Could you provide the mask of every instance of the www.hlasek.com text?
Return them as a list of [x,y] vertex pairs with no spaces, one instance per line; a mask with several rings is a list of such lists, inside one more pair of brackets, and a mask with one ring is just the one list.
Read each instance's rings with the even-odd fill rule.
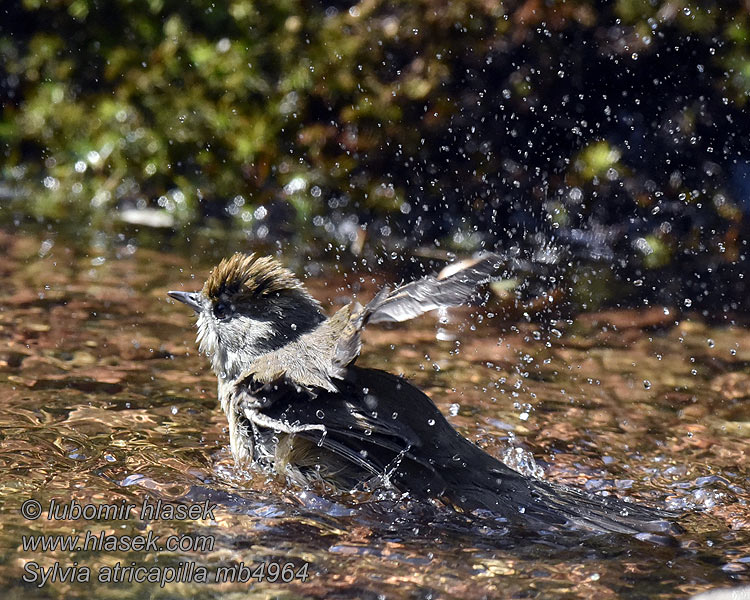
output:
[[162,537],[149,530],[146,534],[130,535],[113,534],[103,531],[96,533],[87,530],[85,535],[74,534],[68,535],[22,535],[22,547],[25,552],[51,552],[55,551],[72,552],[127,552],[134,551],[157,552],[163,551],[176,552],[209,552],[214,550],[215,542],[215,537],[211,535],[193,534],[175,534],[165,537],[162,543]]

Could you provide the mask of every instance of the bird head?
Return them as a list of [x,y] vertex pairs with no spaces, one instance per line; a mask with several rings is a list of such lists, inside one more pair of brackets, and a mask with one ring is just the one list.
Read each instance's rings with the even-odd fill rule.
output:
[[250,366],[257,357],[283,346],[309,331],[325,319],[319,304],[293,274],[272,257],[259,257],[254,254],[237,253],[223,260],[211,272],[202,289],[195,292],[169,291],[169,296],[193,308],[197,314],[197,339],[199,350],[210,358],[214,372],[222,379],[233,379]]

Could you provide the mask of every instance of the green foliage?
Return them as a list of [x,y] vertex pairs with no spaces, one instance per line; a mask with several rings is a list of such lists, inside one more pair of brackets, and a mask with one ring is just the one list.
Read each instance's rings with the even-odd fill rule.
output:
[[[482,231],[490,241],[521,238],[529,219],[559,231],[641,218],[653,253],[639,263],[648,268],[664,266],[682,240],[734,231],[724,242],[737,245],[734,227],[744,215],[728,186],[737,157],[747,150],[741,131],[730,133],[750,92],[749,22],[742,2],[673,3],[641,0],[524,2],[472,0],[366,0],[357,4],[290,0],[236,0],[226,3],[161,0],[26,0],[12,9],[0,30],[0,58],[5,96],[0,124],[4,160],[0,176],[16,190],[16,212],[106,226],[126,207],[157,207],[171,214],[178,225],[198,224],[208,216],[223,215],[248,228],[257,218],[257,206],[286,205],[290,229],[309,232],[316,216],[355,214],[357,223],[392,222],[416,241],[442,238],[456,248],[478,243]],[[667,199],[688,208],[694,228],[679,239],[676,228],[665,225],[658,207]],[[715,201],[686,202],[696,190]],[[633,146],[636,135],[652,144],[646,151]],[[718,178],[705,177],[708,168],[721,173]]]

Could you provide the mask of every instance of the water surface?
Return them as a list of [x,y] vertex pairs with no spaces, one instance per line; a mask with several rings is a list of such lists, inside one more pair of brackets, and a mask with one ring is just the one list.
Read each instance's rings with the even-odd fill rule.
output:
[[[326,498],[310,490],[290,489],[260,473],[236,471],[229,454],[225,420],[216,403],[215,379],[195,347],[190,312],[165,296],[168,289],[198,289],[216,257],[210,253],[183,256],[128,246],[84,249],[46,235],[24,235],[0,232],[0,264],[4,285],[0,316],[0,584],[10,598],[224,597],[249,591],[253,596],[291,598],[482,598],[489,597],[590,598],[681,598],[707,589],[750,583],[750,471],[747,454],[750,437],[750,336],[743,326],[717,326],[670,306],[583,314],[571,321],[530,321],[504,313],[501,305],[450,311],[441,322],[433,315],[394,327],[372,327],[366,332],[360,364],[405,374],[434,399],[452,424],[487,451],[527,471],[543,469],[544,478],[686,512],[678,547],[659,546],[625,537],[542,532],[520,536],[498,521],[458,514],[441,507],[410,502],[408,498]],[[193,564],[214,573],[221,566],[265,561],[309,567],[307,582],[192,583],[109,585],[61,582],[39,586],[21,581],[25,565],[33,561],[44,567],[88,566],[93,574],[116,563],[166,567]],[[53,498],[61,503],[142,503],[145,497],[168,501],[217,503],[213,520],[101,521],[24,519],[19,512],[23,502],[34,498],[46,509]],[[211,536],[214,548],[197,551],[31,551],[23,549],[22,537],[37,534],[86,534]],[[308,282],[313,294],[333,310],[354,292],[365,301],[385,276],[353,273],[287,256],[295,270],[323,271]]]

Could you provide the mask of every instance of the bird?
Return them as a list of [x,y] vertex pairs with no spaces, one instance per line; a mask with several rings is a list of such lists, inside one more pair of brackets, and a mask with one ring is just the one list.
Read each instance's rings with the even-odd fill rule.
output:
[[470,259],[452,263],[439,273],[394,286],[384,285],[366,305],[352,300],[329,317],[297,276],[274,257],[239,252],[222,260],[211,272],[200,291],[168,291],[170,297],[191,307],[197,315],[197,342],[200,352],[208,357],[218,380],[218,399],[227,419],[230,449],[238,467],[257,467],[285,478],[291,486],[319,486],[335,492],[389,488],[416,500],[433,501],[463,513],[488,514],[519,527],[581,529],[594,532],[668,537],[681,531],[671,512],[521,474],[477,446],[457,432],[427,395],[401,376],[355,364],[362,350],[362,331],[368,324],[404,322],[433,310],[464,304],[476,296],[478,286],[496,278],[504,259],[498,254],[487,252]]

